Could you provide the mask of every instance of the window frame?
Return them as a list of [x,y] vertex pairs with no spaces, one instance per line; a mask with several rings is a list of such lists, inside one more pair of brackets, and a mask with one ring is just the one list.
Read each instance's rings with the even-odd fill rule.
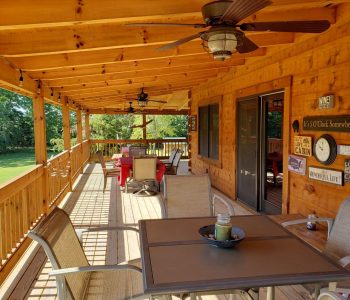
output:
[[[213,165],[217,167],[222,168],[222,145],[221,141],[222,137],[222,96],[216,96],[218,97],[214,97],[206,99],[200,102],[197,109],[198,123],[198,138],[197,145],[198,149],[197,154],[199,159],[211,165]],[[218,147],[218,158],[216,159],[205,156],[200,154],[200,137],[201,133],[200,122],[200,108],[204,107],[208,107],[208,129],[207,131],[208,147],[207,151],[209,156],[210,150],[210,146],[209,139],[210,133],[209,114],[210,116],[209,110],[209,106],[212,105],[216,105],[214,104],[218,104],[218,114],[219,118],[218,123],[219,130]]]

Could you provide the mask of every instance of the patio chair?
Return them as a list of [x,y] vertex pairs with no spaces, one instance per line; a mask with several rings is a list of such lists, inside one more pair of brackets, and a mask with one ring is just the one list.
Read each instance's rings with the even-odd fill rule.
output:
[[[313,221],[311,222],[326,222],[328,226],[328,238],[324,253],[342,266],[347,268],[350,270],[350,204],[350,198],[346,198],[341,205],[334,221],[330,218],[310,218],[291,221],[281,223],[285,227],[292,225]],[[320,300],[333,299],[345,299],[343,298],[335,298],[339,292],[342,293],[350,293],[350,281],[338,283],[340,287],[333,291],[328,292],[322,288],[323,293],[319,297]],[[320,285],[317,285],[315,292],[316,297],[319,293]]]
[[156,182],[157,178],[156,176],[157,168],[156,170],[157,164],[157,158],[153,157],[133,157],[133,163],[132,182],[139,182],[142,184],[142,188],[139,190],[134,192],[134,196],[151,196],[157,194],[157,192],[150,190],[149,182]]
[[163,164],[168,168],[170,168],[172,165],[176,154],[178,150],[177,148],[173,148],[171,151],[169,158],[165,160],[162,160]]
[[[39,243],[43,248],[52,265],[52,270],[48,275],[55,276],[58,293],[58,299],[128,299],[135,298],[142,295],[143,291],[142,280],[142,269],[136,265],[141,264],[138,260],[133,264],[103,265],[90,265],[82,248],[79,237],[72,224],[67,213],[56,206],[50,214],[37,225],[34,229],[29,232],[28,236]],[[138,232],[137,229],[130,227],[101,227],[95,228],[79,229],[80,236],[85,232],[120,230],[132,230]]]
[[165,175],[163,179],[164,185],[164,200],[162,210],[162,215],[167,218],[178,217],[188,217],[211,216],[215,215],[215,203],[218,201],[222,203],[229,214],[234,216],[234,210],[232,204],[228,202],[224,199],[217,195],[213,195],[211,191],[211,185],[209,177],[206,173],[205,175],[176,175],[178,176],[170,175]]
[[103,190],[105,191],[108,177],[118,177],[118,176],[120,173],[120,168],[107,168],[103,155],[101,151],[97,151],[96,154],[98,158],[102,168],[104,176],[104,186]]
[[182,153],[183,155],[183,150],[178,149],[174,157],[173,162],[171,166],[166,166],[167,169],[166,170],[165,174],[174,175],[178,174],[177,173],[178,167],[181,159]]
[[129,157],[145,156],[147,153],[147,146],[130,146],[129,149]]

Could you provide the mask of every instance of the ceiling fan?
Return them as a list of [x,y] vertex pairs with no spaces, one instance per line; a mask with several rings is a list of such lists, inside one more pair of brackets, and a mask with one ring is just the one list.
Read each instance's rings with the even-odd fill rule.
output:
[[148,94],[144,92],[144,88],[142,88],[140,93],[137,95],[137,99],[133,99],[133,100],[137,100],[140,107],[144,107],[147,106],[148,102],[154,102],[163,103],[167,103],[166,101],[156,100],[154,100],[148,99]]
[[238,24],[239,22],[267,6],[273,3],[269,0],[221,0],[212,2],[205,4],[202,8],[202,14],[205,24],[199,24],[163,23],[139,23],[127,24],[130,26],[188,26],[196,28],[210,28],[206,30],[162,46],[157,50],[168,50],[200,37],[202,39],[204,49],[213,55],[214,59],[223,61],[229,59],[235,50],[240,53],[249,53],[259,48],[255,43],[245,36],[244,31],[265,31],[288,32],[315,33],[320,33],[326,30],[330,27],[330,22],[326,20],[298,21],[284,21],[244,23]]

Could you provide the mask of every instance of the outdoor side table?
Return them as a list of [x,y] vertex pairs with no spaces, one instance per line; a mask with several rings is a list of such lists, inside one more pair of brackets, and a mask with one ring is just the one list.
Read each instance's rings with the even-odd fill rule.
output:
[[[236,216],[231,218],[232,224],[243,229],[247,237],[233,249],[216,248],[206,243],[198,233],[198,229],[203,226],[215,223],[216,219],[212,217],[164,219],[156,220],[143,220],[139,222],[144,285],[145,292],[154,295],[159,295],[240,289],[247,289],[257,287],[272,287],[280,285],[289,285],[306,283],[333,282],[350,278],[350,272],[340,266],[286,230],[281,226],[266,216]],[[268,297],[273,300],[274,296],[273,289],[269,288]]]

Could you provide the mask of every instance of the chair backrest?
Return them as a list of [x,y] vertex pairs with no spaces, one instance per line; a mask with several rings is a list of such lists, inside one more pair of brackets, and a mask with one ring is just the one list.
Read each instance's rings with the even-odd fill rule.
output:
[[[44,249],[52,265],[52,269],[57,269],[82,266],[88,266],[89,264],[76,233],[67,213],[59,208],[57,207],[30,232],[28,236],[39,243]],[[60,277],[56,280],[60,296],[64,289],[75,299],[83,299],[84,294],[89,280],[90,274],[88,272],[82,273],[72,274],[65,276],[65,281],[60,280]]]
[[339,209],[333,225],[329,236],[325,250],[325,253],[330,256],[337,260],[343,257],[350,255],[350,198],[347,198],[341,205]]
[[171,164],[173,164],[174,159],[176,154],[178,150],[177,148],[173,148],[168,159],[168,163]]
[[156,170],[157,158],[153,157],[134,157],[133,160],[133,179],[136,180],[140,181],[145,180],[156,180]]
[[129,149],[129,155],[130,157],[141,156],[145,156],[147,152],[147,146],[130,146]]
[[103,170],[104,175],[106,172],[106,164],[102,153],[100,150],[96,152],[96,156],[97,156]]
[[174,158],[173,163],[172,165],[176,168],[178,167],[181,157],[183,153],[183,150],[178,149],[176,153]]
[[165,211],[166,217],[186,217],[209,216],[213,215],[213,210],[211,198],[211,186],[209,177],[206,173],[205,175],[165,175],[163,179],[164,183],[164,191]]

